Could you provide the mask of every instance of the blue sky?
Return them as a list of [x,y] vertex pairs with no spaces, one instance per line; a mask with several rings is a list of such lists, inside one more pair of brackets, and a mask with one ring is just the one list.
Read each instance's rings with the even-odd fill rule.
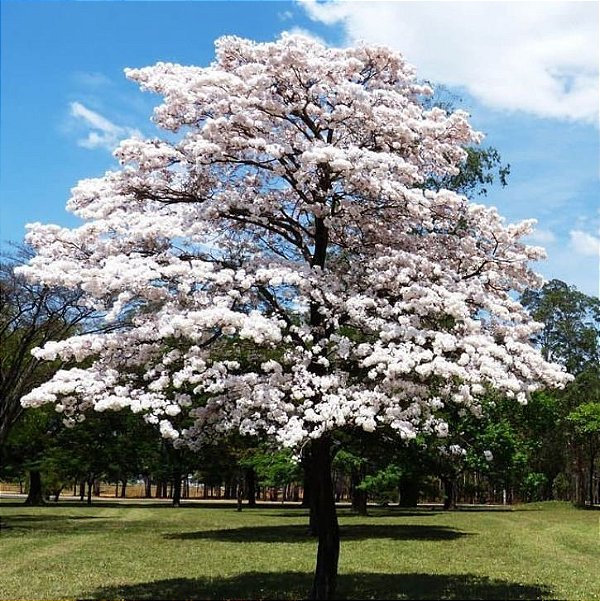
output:
[[158,99],[142,92],[122,75],[124,67],[141,67],[160,60],[205,65],[212,61],[214,39],[228,33],[263,41],[276,39],[282,31],[301,30],[337,46],[362,40],[390,45],[405,53],[421,77],[446,85],[461,98],[461,107],[471,113],[473,126],[487,134],[486,143],[497,148],[511,168],[508,188],[493,187],[483,202],[496,205],[509,221],[532,217],[538,219],[538,228],[531,242],[547,247],[549,258],[536,266],[545,277],[562,279],[588,294],[598,295],[599,182],[598,89],[598,4],[594,2],[349,2],[334,0],[326,2],[203,2],[126,2],[30,2],[2,0],[1,105],[0,241],[22,241],[27,222],[40,221],[74,226],[77,222],[64,209],[71,188],[81,178],[98,176],[115,165],[109,148],[135,131],[149,136],[157,133],[148,119]]

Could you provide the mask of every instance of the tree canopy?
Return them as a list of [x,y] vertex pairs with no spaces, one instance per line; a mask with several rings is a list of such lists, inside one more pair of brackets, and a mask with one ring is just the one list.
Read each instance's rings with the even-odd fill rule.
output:
[[[541,249],[527,246],[521,239],[531,231],[531,221],[508,225],[495,211],[446,188],[432,189],[425,183],[458,175],[469,155],[465,149],[482,138],[469,127],[466,112],[424,107],[421,99],[431,93],[400,55],[382,47],[328,48],[303,36],[286,35],[271,44],[225,36],[216,42],[216,62],[205,68],[164,63],[127,71],[128,77],[164,99],[153,115],[156,124],[167,132],[163,139],[127,139],[115,151],[122,168],[79,183],[67,205],[85,224],[73,229],[36,224],[26,238],[38,253],[21,272],[34,281],[83,290],[87,303],[116,324],[114,330],[49,342],[36,351],[36,358],[72,360],[82,365],[64,370],[23,398],[28,406],[54,402],[68,421],[84,410],[132,409],[158,425],[164,437],[192,445],[228,431],[269,436],[284,446],[307,449],[319,518],[319,549],[313,598],[328,598],[334,595],[338,537],[330,474],[333,436],[339,431],[390,429],[407,440],[423,433],[447,436],[442,408],[451,403],[475,414],[481,413],[480,399],[490,387],[524,403],[528,394],[544,385],[560,385],[568,380],[563,369],[546,361],[529,342],[539,327],[513,295],[541,282],[528,263],[543,256]],[[226,351],[239,344],[246,349],[241,358],[232,358]]]
[[600,362],[600,299],[586,295],[563,281],[552,279],[539,289],[524,291],[521,301],[534,318],[544,323],[544,328],[536,335],[535,340],[546,358],[563,364],[571,374],[577,375],[589,368],[596,368]]

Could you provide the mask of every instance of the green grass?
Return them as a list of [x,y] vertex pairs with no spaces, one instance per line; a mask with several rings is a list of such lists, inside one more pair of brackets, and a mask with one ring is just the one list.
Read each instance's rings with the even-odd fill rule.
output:
[[[177,509],[162,505],[105,503],[90,507],[66,503],[36,508],[6,502],[0,503],[2,526],[0,537],[0,599],[300,599],[309,591],[316,553],[316,542],[306,535],[306,511],[295,508],[259,508],[238,513],[233,507],[190,505]],[[600,511],[577,510],[563,503],[524,505],[511,510],[477,510],[449,512],[425,510],[373,509],[369,517],[359,517],[340,509],[342,544],[338,589],[340,599],[600,599]]]

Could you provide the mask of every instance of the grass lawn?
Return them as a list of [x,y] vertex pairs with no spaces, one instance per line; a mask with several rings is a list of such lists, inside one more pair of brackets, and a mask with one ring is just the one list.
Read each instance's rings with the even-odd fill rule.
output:
[[[191,504],[175,509],[165,505],[138,503],[104,503],[89,507],[66,502],[37,509],[0,501],[0,599],[301,599],[309,591],[316,554],[316,542],[306,535],[306,511],[288,507],[261,507],[239,513],[232,507]],[[340,509],[342,544],[338,590],[340,599],[563,599],[600,600],[600,511],[577,510],[566,504],[549,503],[520,506],[511,510],[463,510],[454,512],[373,508],[369,517],[354,516],[348,510]]]

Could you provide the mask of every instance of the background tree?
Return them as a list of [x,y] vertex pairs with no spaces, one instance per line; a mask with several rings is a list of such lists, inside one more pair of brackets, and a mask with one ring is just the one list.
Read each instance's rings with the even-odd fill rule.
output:
[[241,462],[242,467],[251,467],[254,471],[259,486],[269,488],[275,491],[282,490],[282,500],[285,501],[288,496],[285,491],[302,479],[302,470],[299,462],[289,449],[282,449],[274,451],[266,447],[259,448],[249,452]]
[[[368,492],[362,484],[367,476],[368,472],[368,465],[369,461],[366,455],[365,445],[358,442],[358,450],[355,445],[344,445],[344,448],[336,454],[333,464],[333,469],[350,478],[350,493],[353,511],[362,515],[367,515],[367,510]],[[360,434],[353,442],[360,441],[362,437]]]
[[[586,449],[588,456],[588,497],[590,506],[594,506],[594,501],[595,493],[594,489],[595,469],[595,464],[600,451],[600,401],[596,400],[597,401],[582,403],[566,417],[572,426],[575,437]],[[598,494],[600,497],[600,488]]]
[[[400,55],[379,47],[330,49],[302,36],[285,36],[277,42],[261,44],[233,37],[218,40],[216,61],[207,69],[162,63],[126,73],[144,88],[165,97],[155,114],[157,124],[175,135],[163,140],[127,139],[116,152],[124,168],[76,186],[68,207],[87,222],[73,230],[38,225],[27,235],[38,254],[23,272],[30,278],[83,290],[90,303],[121,325],[117,330],[48,343],[36,352],[37,358],[91,361],[58,374],[24,398],[27,405],[55,402],[68,420],[89,409],[103,410],[127,407],[157,422],[163,436],[195,448],[211,437],[236,430],[245,435],[262,434],[289,448],[303,449],[319,540],[312,599],[334,598],[339,554],[339,535],[331,470],[338,437],[348,430],[390,428],[407,440],[423,432],[445,436],[448,428],[439,410],[454,402],[475,413],[481,412],[480,398],[490,386],[519,401],[542,384],[563,384],[565,373],[543,360],[529,342],[537,327],[512,295],[539,282],[527,264],[542,254],[520,241],[532,224],[505,225],[497,213],[451,191],[423,189],[427,177],[455,175],[468,155],[464,149],[481,138],[469,128],[465,113],[424,108],[419,99],[431,90],[416,83],[413,72]],[[221,354],[239,343],[253,347],[241,362]],[[184,411],[194,423],[180,432],[171,419]]]
[[49,408],[43,407],[25,413],[13,424],[3,444],[0,448],[0,477],[10,479],[17,477],[21,482],[24,478],[28,480],[26,505],[43,505],[45,501],[45,493],[42,474],[44,458],[54,442],[56,429],[61,427],[60,420],[55,412]]
[[[600,379],[599,375],[600,355],[600,299],[583,294],[573,287],[559,280],[550,280],[540,290],[523,292],[522,301],[534,318],[543,322],[545,326],[534,338],[545,358],[561,363],[576,378],[562,391],[549,393],[537,398],[543,401],[545,412],[533,412],[529,417],[538,424],[532,438],[543,441],[540,447],[543,457],[537,456],[548,476],[549,489],[562,472],[568,482],[574,479],[570,496],[581,505],[585,505],[587,492],[589,502],[593,504],[592,490],[593,486],[595,455],[594,446],[588,438],[582,436],[582,428],[587,415],[593,416],[593,408],[589,415],[586,410],[578,411],[579,406],[597,402],[600,395]],[[540,433],[541,425],[544,436],[534,436]],[[590,424],[593,429],[593,417]],[[540,422],[542,414],[545,418]]]
[[520,300],[534,318],[545,324],[534,339],[546,359],[563,364],[569,373],[576,375],[596,366],[600,363],[600,299],[586,295],[575,288],[557,279],[553,279],[536,290],[525,290]]
[[48,379],[60,366],[60,361],[49,362],[33,357],[30,352],[35,347],[44,345],[47,341],[63,339],[77,331],[90,316],[93,311],[79,304],[83,293],[63,287],[53,287],[40,283],[32,283],[16,273],[15,269],[32,258],[33,252],[27,246],[16,246],[0,260],[0,448],[5,441],[10,429],[22,413],[21,398],[31,390]]

